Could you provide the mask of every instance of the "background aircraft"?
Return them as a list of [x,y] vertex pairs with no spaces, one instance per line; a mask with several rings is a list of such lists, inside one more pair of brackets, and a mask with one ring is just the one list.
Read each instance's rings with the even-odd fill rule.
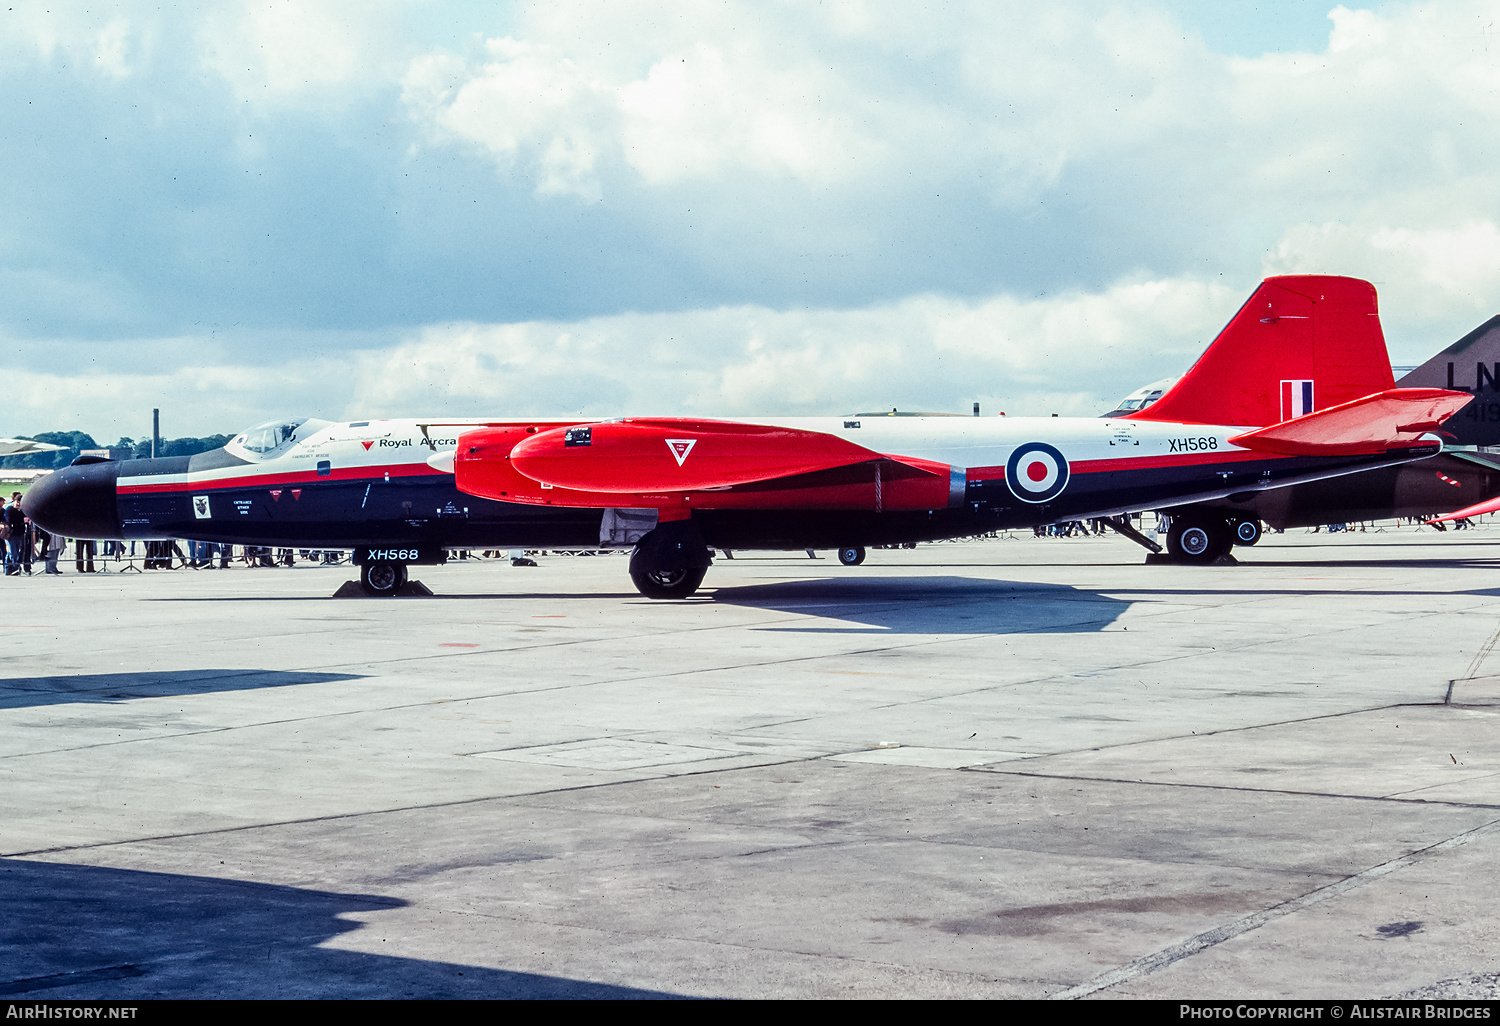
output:
[[52,444],[25,439],[0,438],[0,457],[4,457],[37,452],[58,451],[65,447]]
[[[453,460],[435,456],[433,465],[453,468],[460,490],[476,496],[542,506],[655,508],[660,523],[635,547],[630,572],[639,590],[650,597],[682,597],[697,589],[713,548],[857,547],[976,534],[989,530],[1200,504],[1411,461],[1440,451],[1432,430],[1472,399],[1468,393],[1436,388],[1395,389],[1370,283],[1333,276],[1283,276],[1265,280],[1195,364],[1152,405],[1117,418],[860,418],[729,421],[640,418],[552,428],[493,426],[461,432]],[[1174,516],[1167,547],[1179,558],[1207,561],[1227,550],[1232,540],[1228,516],[1197,513]]]

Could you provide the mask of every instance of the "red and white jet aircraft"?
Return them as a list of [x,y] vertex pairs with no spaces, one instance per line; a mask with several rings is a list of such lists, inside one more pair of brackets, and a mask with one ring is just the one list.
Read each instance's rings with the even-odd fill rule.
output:
[[[1469,393],[1436,388],[1394,388],[1372,284],[1351,278],[1307,275],[1267,278],[1188,372],[1152,406],[1114,418],[972,418],[959,416],[782,418],[735,421],[640,416],[567,426],[497,425],[461,432],[455,453],[433,456],[433,467],[453,470],[460,491],[498,501],[545,506],[655,510],[658,526],[637,543],[630,573],[641,593],[658,598],[687,597],[701,584],[711,549],[839,547],[856,563],[866,545],[910,542],[1179,506],[1417,460],[1440,451],[1442,440],[1428,433],[1474,398]],[[1229,549],[1230,520],[1197,512],[1174,518],[1167,546],[1181,560],[1208,562]]]

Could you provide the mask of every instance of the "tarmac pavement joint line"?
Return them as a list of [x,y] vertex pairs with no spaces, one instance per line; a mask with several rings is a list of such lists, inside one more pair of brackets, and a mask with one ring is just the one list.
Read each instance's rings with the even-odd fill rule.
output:
[[1412,865],[1485,836],[1500,833],[1500,820],[1495,820],[1434,844],[1381,864],[1273,907],[1197,935],[1183,942],[1130,962],[1077,986],[1048,996],[1047,1000],[1075,1000],[1157,971],[1280,918],[1295,913]]
[[[1394,802],[1471,809],[1500,809],[1500,805],[1481,803],[1403,797],[1429,788],[1423,788],[1387,795],[1365,795],[1350,793],[1242,786],[1184,781],[1167,781],[1135,779],[1097,775],[1050,773],[1013,769],[996,763],[959,767],[962,771],[1042,779],[1166,788],[1185,788],[1253,794],[1279,794],[1288,796],[1384,803]],[[1039,760],[1051,757],[1047,755],[1023,757],[1029,760]],[[1500,774],[1491,774],[1472,779],[1486,779]],[[1123,745],[1110,747],[1130,747]]]
[[[979,695],[999,690],[1012,689],[1059,679],[1056,673],[995,684],[987,684],[970,689],[890,703],[871,705],[870,709],[888,709]],[[1268,646],[1284,645],[1289,642],[1328,637],[1333,634],[1364,630],[1378,624],[1362,623],[1335,630],[1321,629],[1302,635],[1286,635],[1222,647],[1216,650],[1226,653],[1242,652]],[[1092,668],[1092,674],[1131,671],[1200,658],[1205,654],[1200,651],[1174,653],[1167,656],[1097,666]],[[849,655],[877,654],[951,642],[958,643],[974,639],[978,635],[965,634],[897,646],[852,651]],[[1328,715],[1371,712],[1383,709],[1408,706],[1439,706],[1449,704],[1454,682],[1449,680],[1444,699],[1430,702],[1407,702],[1361,708]],[[1221,733],[1325,718],[1325,716],[1313,716],[1266,724],[1254,724],[1238,727],[1230,727],[1205,733]],[[788,663],[814,661],[824,656],[810,656],[743,665],[750,666],[777,665]],[[760,725],[761,729],[801,722],[800,719],[769,721]],[[620,678],[595,683],[627,683],[641,678]],[[1217,609],[1225,604],[1202,605],[1200,609]],[[1157,613],[1146,613],[1141,616],[1170,615],[1170,610]],[[1434,612],[1425,616],[1448,616],[1448,612]],[[1083,625],[1106,621],[1082,621]],[[1130,741],[1121,744],[1127,746],[1140,742]],[[683,674],[665,674],[660,676],[675,676]],[[1495,636],[1500,639],[1500,629]],[[732,670],[740,667],[725,667]]]
[[[592,687],[689,676],[700,674],[816,662],[827,658],[825,653],[771,659],[618,677],[611,677],[581,682],[566,682],[548,686],[462,696],[441,700],[445,703],[480,701],[519,695],[534,695],[551,691],[562,691],[580,687]],[[420,708],[436,704],[431,699],[418,702],[329,713],[190,731],[103,742],[71,748],[22,753],[26,757],[41,754],[56,754],[97,748],[157,741],[162,739],[269,726],[281,726],[298,722],[350,715],[363,715],[372,711],[387,712],[404,709]],[[842,654],[845,658],[902,651],[970,640],[978,635],[960,634],[946,637],[913,636],[920,639],[903,644],[892,644],[853,650]],[[574,639],[564,642],[517,646],[509,652],[602,642],[615,643],[622,639],[613,638]],[[345,666],[357,665],[367,669],[395,663],[411,662],[432,657],[424,656],[404,656],[381,660],[368,660],[357,663],[344,662],[330,665]],[[980,694],[1000,688],[1008,688],[1053,679],[1047,676],[1032,680],[980,687],[957,695]],[[462,651],[439,654],[443,659],[494,654],[487,651]],[[708,630],[732,629],[732,625],[670,632],[676,634]],[[1170,661],[1183,656],[1175,656],[1162,660],[1153,660],[1138,664],[1125,664],[1132,667]],[[777,726],[800,720],[767,722],[763,727]],[[314,669],[302,672],[329,672],[325,669]],[[1105,621],[1083,621],[1085,625]],[[912,703],[892,703],[890,707]]]
[[[1409,797],[1421,794],[1423,792],[1453,786],[1448,783],[1433,784],[1380,796],[1379,800],[1408,801],[1416,801],[1427,802],[1427,799]],[[1500,773],[1490,773],[1468,779],[1470,783],[1486,780],[1491,780],[1500,777]],[[1454,803],[1450,801],[1445,801],[1440,804],[1462,804],[1471,807],[1497,807],[1479,803]]]
[[[154,742],[159,740],[249,729],[381,712],[423,708],[435,705],[489,700],[520,695],[529,696],[578,688],[605,686],[692,676],[700,674],[816,662],[826,658],[825,654],[808,655],[597,679],[580,682],[572,681],[545,686],[406,703],[271,720],[109,741],[68,748],[19,753],[0,758],[19,758],[45,754],[58,754],[112,746]],[[874,655],[972,639],[974,635],[958,635],[951,637],[929,638],[902,645],[885,645],[842,653],[846,657]],[[379,666],[385,663],[412,661],[421,657],[409,656],[388,660],[336,664],[343,666]],[[449,659],[460,656],[494,654],[489,652],[443,653],[436,658]],[[790,721],[773,721],[765,726],[776,726]],[[994,690],[994,686],[988,686],[973,693]],[[526,650],[546,646],[525,646],[516,650]]]
[[[506,794],[493,794],[420,804],[376,808],[291,819],[239,824],[208,829],[62,845],[46,848],[0,853],[0,858],[28,858],[74,851],[111,848],[136,844],[240,833],[265,829],[349,820],[410,812],[463,807],[486,803],[596,789],[661,779],[660,773],[617,780],[606,780]],[[769,768],[809,762],[822,757],[778,759],[737,768],[741,770]],[[707,776],[737,771],[712,766],[671,775],[679,777]]]
[[[1479,650],[1461,678],[1458,679],[1470,680],[1474,678],[1482,664],[1489,655],[1497,642],[1500,641],[1500,625],[1497,625],[1496,630]],[[1450,695],[1451,697],[1452,686],[1454,682],[1450,682]]]

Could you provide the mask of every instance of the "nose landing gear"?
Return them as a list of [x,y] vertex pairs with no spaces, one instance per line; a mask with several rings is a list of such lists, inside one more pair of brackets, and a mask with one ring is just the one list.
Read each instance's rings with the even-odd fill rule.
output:
[[376,562],[364,564],[361,568],[360,586],[368,595],[379,597],[386,597],[396,594],[408,581],[407,565],[403,563]]

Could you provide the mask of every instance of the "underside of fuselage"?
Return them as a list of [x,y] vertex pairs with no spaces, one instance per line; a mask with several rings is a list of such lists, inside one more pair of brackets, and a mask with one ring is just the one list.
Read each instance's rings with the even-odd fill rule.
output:
[[1341,523],[1402,518],[1427,518],[1483,501],[1500,492],[1500,468],[1489,462],[1491,456],[1448,452],[1414,463],[1369,470],[1361,473],[1206,502],[1201,505],[1234,516],[1258,518],[1278,530]]

